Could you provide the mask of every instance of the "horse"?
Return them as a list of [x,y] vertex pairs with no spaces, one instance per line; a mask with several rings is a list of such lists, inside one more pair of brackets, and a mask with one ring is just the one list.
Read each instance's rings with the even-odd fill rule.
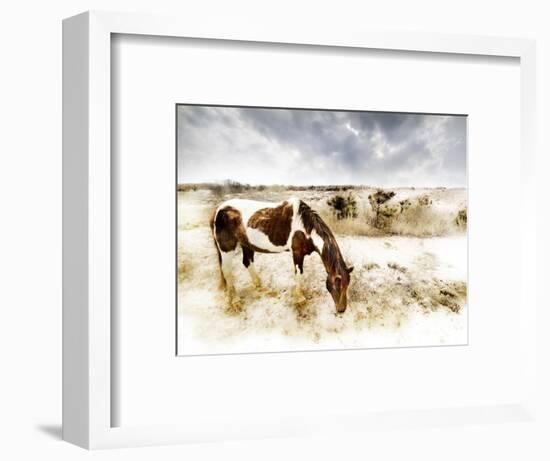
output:
[[347,306],[347,292],[353,267],[346,264],[333,233],[317,212],[297,197],[283,201],[275,203],[241,199],[232,199],[224,202],[217,207],[210,220],[210,226],[217,251],[222,287],[226,288],[232,308],[240,308],[240,300],[236,294],[233,271],[233,260],[242,250],[242,263],[247,268],[255,287],[262,288],[261,280],[254,266],[254,253],[271,253],[292,252],[294,271],[294,283],[293,294],[298,305],[307,301],[302,290],[303,264],[306,256],[316,253],[320,256],[327,274],[325,285],[333,300],[337,313],[343,313]]

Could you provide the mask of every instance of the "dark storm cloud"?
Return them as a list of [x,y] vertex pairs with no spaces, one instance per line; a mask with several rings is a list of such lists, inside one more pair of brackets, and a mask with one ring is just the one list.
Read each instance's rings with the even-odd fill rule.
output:
[[392,113],[323,111],[305,110],[179,106],[178,111],[179,182],[206,182],[227,178],[255,184],[365,184],[385,186],[466,186],[466,117]]

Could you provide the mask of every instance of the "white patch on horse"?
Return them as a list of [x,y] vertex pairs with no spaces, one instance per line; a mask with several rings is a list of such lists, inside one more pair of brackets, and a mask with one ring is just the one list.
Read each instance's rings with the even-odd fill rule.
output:
[[324,244],[324,241],[315,230],[312,230],[310,236],[314,244],[320,253],[321,252],[322,252]]
[[249,242],[255,247],[271,252],[282,252],[287,250],[288,246],[277,246],[271,243],[268,236],[262,232],[254,228],[247,227],[246,228],[246,232]]
[[235,282],[233,262],[237,254],[237,249],[229,252],[222,252],[221,255],[222,260],[221,265],[222,270],[224,277],[226,281],[228,294],[229,294],[230,302],[238,302],[238,296],[236,295]]
[[300,199],[295,197],[291,197],[287,202],[291,204],[293,208],[293,215],[290,234],[289,236],[289,240],[287,244],[290,248],[292,241],[295,232],[300,231],[307,235],[305,228],[302,221],[299,216],[299,209]]

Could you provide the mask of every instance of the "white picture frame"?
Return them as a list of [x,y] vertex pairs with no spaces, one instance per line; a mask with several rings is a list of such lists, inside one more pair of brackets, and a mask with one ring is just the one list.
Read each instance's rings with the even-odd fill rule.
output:
[[[338,428],[342,430],[363,430],[376,426],[400,427],[478,422],[520,420],[533,417],[536,404],[534,400],[536,338],[535,263],[536,259],[535,220],[537,203],[533,191],[535,187],[535,43],[526,39],[373,31],[287,30],[276,25],[268,28],[251,24],[246,30],[228,23],[225,30],[212,30],[208,25],[189,21],[184,18],[171,18],[121,13],[87,12],[63,21],[63,439],[87,449],[182,443],[193,441],[264,437],[295,434],[321,433]],[[521,335],[518,347],[525,366],[522,399],[508,405],[447,409],[427,408],[421,411],[399,411],[394,409],[369,415],[349,415],[319,419],[318,425],[299,420],[276,424],[258,424],[238,425],[231,429],[216,428],[191,433],[188,425],[154,425],[111,427],[112,379],[119,365],[111,356],[111,180],[110,136],[111,104],[111,34],[197,38],[318,46],[365,48],[422,52],[512,57],[519,58],[521,74],[521,178],[520,190],[523,218],[520,243],[522,255],[521,290]]]

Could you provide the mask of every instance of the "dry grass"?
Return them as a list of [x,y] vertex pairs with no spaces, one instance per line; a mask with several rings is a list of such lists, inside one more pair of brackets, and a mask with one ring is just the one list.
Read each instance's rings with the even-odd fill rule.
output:
[[[207,220],[220,199],[207,190],[190,190],[179,194],[178,223],[178,301],[180,320],[180,350],[198,352],[299,349],[315,346],[332,347],[364,347],[377,345],[451,343],[463,337],[467,293],[465,274],[448,272],[453,263],[452,252],[447,254],[447,239],[465,258],[466,242],[464,234],[453,221],[456,215],[441,207],[444,212],[421,205],[411,211],[406,210],[391,223],[394,230],[405,212],[416,216],[416,220],[409,219],[401,231],[409,236],[397,236],[396,232],[371,226],[372,212],[366,200],[368,190],[357,192],[358,218],[339,220],[332,215],[326,201],[333,192],[312,190],[291,191],[255,190],[251,198],[275,201],[297,195],[318,210],[333,230],[348,262],[355,266],[349,291],[348,310],[342,315],[337,315],[331,298],[324,286],[326,275],[321,260],[315,255],[306,258],[304,270],[304,290],[307,302],[296,306],[291,293],[293,272],[290,254],[258,255],[255,263],[265,288],[259,291],[252,287],[248,274],[240,262],[236,263],[237,288],[244,308],[231,310],[226,295],[220,288],[218,262]],[[432,231],[444,229],[431,224],[434,219],[432,212],[438,216],[449,215],[452,227],[445,229],[458,237],[431,238]],[[466,200],[459,192],[436,191],[432,201],[447,204],[445,193],[452,194],[451,206]],[[408,190],[400,194],[413,197],[421,192]],[[426,232],[415,231],[416,226],[429,228]],[[417,327],[421,324],[431,326],[422,330]],[[424,238],[411,237],[415,232]]]

